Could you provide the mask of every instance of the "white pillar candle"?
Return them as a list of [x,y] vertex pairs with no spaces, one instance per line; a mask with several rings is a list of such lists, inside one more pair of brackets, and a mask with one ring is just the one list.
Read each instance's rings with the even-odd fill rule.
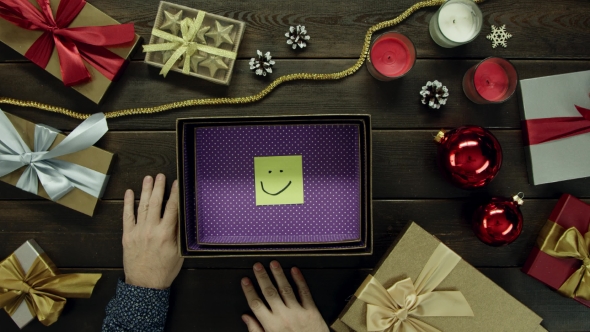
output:
[[430,22],[430,34],[434,41],[440,46],[450,48],[465,44],[473,40],[479,34],[482,24],[482,16],[481,12],[475,3],[469,0],[449,0],[435,13]]

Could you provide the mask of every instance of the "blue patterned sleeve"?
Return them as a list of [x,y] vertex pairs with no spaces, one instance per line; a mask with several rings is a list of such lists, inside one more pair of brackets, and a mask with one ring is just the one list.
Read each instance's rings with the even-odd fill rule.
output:
[[119,279],[115,296],[108,304],[106,310],[106,317],[103,322],[102,332],[121,332],[134,331],[157,332],[164,331],[165,324],[169,303],[170,289],[160,290],[140,287],[129,285]]

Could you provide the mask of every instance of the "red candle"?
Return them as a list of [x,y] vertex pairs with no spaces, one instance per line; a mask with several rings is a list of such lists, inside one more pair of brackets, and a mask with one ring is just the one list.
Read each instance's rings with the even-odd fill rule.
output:
[[490,57],[469,69],[466,73],[463,80],[463,88],[466,95],[470,100],[478,104],[500,103],[505,101],[510,98],[516,89],[518,78],[515,67],[510,62],[504,59],[495,57]]
[[491,101],[497,101],[503,99],[508,89],[509,79],[507,74],[503,67],[496,63],[487,61],[483,63],[476,69],[474,79],[474,84],[477,91],[484,99]]
[[405,75],[413,66],[416,58],[415,49],[412,42],[406,37],[398,33],[392,32],[380,35],[371,46],[369,58],[367,65],[370,73],[377,79],[384,81],[391,80]]

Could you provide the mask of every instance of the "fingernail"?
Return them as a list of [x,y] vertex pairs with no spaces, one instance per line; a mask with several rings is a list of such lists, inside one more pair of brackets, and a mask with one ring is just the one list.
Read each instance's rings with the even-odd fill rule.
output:
[[160,173],[160,174],[157,175],[156,180],[160,181],[164,179],[164,175]]
[[242,280],[241,281],[244,286],[246,286],[250,284],[250,280],[247,278],[242,278]]
[[172,185],[172,188],[174,188],[178,187],[178,180],[175,180]]
[[131,189],[127,189],[125,192],[125,198],[130,198],[132,193],[132,190]]
[[262,271],[263,269],[263,265],[261,263],[258,263],[254,264],[254,270],[258,271]]
[[144,184],[146,185],[151,183],[152,181],[152,177],[148,175],[148,177],[147,175],[144,179]]
[[293,267],[292,269],[292,273],[296,275],[300,275],[301,273],[301,272],[297,267]]
[[244,323],[248,324],[248,317],[246,316],[242,316],[242,321],[243,319]]
[[276,269],[280,268],[280,264],[276,261],[272,261],[270,265],[271,265],[272,268]]

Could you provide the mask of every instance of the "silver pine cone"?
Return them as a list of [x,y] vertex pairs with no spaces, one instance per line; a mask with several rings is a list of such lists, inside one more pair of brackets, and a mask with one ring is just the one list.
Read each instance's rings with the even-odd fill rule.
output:
[[290,25],[289,31],[284,35],[288,38],[287,40],[287,44],[292,46],[293,49],[297,49],[297,45],[300,48],[304,48],[307,46],[306,41],[310,40],[310,36],[308,35],[305,26],[299,25],[296,27]]
[[268,74],[272,73],[272,67],[275,63],[269,51],[264,54],[259,50],[257,50],[257,56],[249,61],[250,69],[254,71],[256,75],[265,76]]
[[420,94],[422,96],[421,103],[433,109],[440,109],[440,105],[445,105],[449,94],[447,87],[442,85],[442,83],[437,80],[432,81],[428,81],[425,86],[422,87]]

